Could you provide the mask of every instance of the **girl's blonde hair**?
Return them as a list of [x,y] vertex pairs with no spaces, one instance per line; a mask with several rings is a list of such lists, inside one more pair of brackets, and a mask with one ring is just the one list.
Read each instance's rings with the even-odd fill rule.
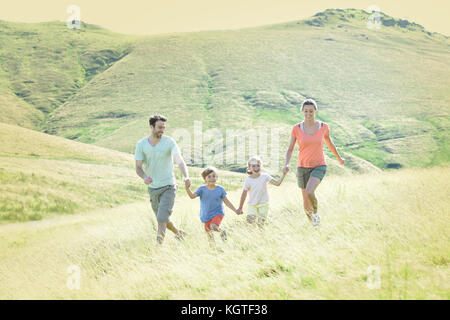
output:
[[246,171],[249,176],[250,174],[251,176],[252,172],[250,169],[250,165],[251,163],[256,161],[257,163],[258,161],[261,167],[262,170],[262,161],[258,156],[254,156],[252,157],[248,160],[247,166],[247,170]]

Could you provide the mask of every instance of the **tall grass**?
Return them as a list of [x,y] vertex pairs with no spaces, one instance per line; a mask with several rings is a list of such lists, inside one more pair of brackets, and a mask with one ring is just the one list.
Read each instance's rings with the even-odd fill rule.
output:
[[[248,225],[244,216],[238,216],[227,210],[223,224],[229,234],[229,239],[225,244],[216,236],[217,250],[211,249],[199,218],[199,199],[191,200],[181,193],[177,196],[173,221],[189,233],[184,243],[176,241],[169,233],[162,248],[156,245],[156,221],[147,201],[124,205],[111,209],[99,209],[87,215],[66,216],[44,221],[0,226],[0,251],[2,262],[0,266],[0,298],[125,299],[418,299],[449,299],[449,232],[448,195],[449,167],[436,167],[428,169],[412,169],[386,173],[344,177],[327,176],[318,189],[319,209],[323,217],[321,229],[315,229],[310,225],[301,209],[300,190],[289,180],[280,187],[270,186],[271,206],[268,223],[261,229]],[[70,265],[77,265],[81,271],[80,290],[69,290],[65,283],[71,275],[66,272]],[[379,269],[380,289],[369,286],[371,265]],[[233,203],[238,204],[240,190],[229,192],[229,197]]]

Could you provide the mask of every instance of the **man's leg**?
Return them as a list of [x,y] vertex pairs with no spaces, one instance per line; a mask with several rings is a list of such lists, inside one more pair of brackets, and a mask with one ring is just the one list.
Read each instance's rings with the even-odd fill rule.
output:
[[158,227],[158,242],[161,243],[164,238],[166,229],[168,229],[176,235],[181,238],[183,233],[181,229],[180,231],[171,220],[170,222],[170,215],[172,214],[174,205],[176,190],[174,186],[170,186],[169,188],[162,193],[159,199],[158,214],[157,213]]
[[166,227],[166,223],[164,223],[158,222],[157,242],[158,244],[162,244],[165,236]]

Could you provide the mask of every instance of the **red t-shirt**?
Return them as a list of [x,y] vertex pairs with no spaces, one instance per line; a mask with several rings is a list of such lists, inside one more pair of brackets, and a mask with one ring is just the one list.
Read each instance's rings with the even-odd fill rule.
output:
[[325,159],[323,151],[323,143],[325,134],[329,134],[329,128],[326,123],[320,122],[320,128],[311,136],[305,133],[300,127],[300,123],[296,124],[292,129],[291,135],[295,138],[299,145],[298,166],[301,167],[311,168],[323,165],[326,165]]

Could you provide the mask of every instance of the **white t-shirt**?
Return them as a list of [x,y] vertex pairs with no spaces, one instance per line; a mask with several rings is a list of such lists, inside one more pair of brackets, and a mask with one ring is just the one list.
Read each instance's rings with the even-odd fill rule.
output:
[[244,183],[243,190],[249,190],[249,200],[248,205],[255,205],[268,202],[269,201],[268,188],[268,184],[273,178],[269,174],[265,173],[261,173],[259,177],[255,178],[247,177]]

